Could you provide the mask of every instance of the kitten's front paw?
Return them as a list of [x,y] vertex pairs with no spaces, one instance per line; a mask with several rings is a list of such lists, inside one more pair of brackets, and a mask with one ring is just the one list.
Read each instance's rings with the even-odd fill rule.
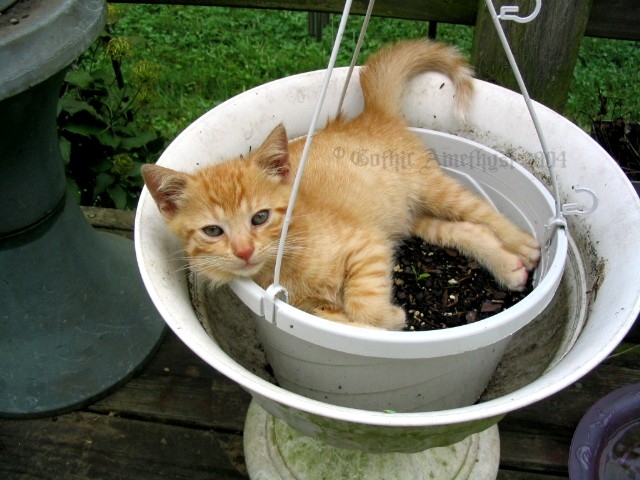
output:
[[395,306],[390,306],[385,316],[381,318],[380,324],[376,325],[377,327],[382,328],[389,330],[402,330],[406,325],[406,316],[405,312],[401,307]]
[[332,321],[341,323],[350,324],[351,323],[345,312],[341,309],[337,307],[319,306],[311,310],[311,312],[313,315]]

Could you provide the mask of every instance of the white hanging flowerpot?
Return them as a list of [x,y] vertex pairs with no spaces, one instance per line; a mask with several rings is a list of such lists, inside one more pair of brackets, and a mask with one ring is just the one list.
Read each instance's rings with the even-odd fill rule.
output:
[[[548,226],[555,213],[553,199],[543,185],[521,166],[496,151],[464,138],[423,129],[415,130],[434,151],[445,167],[485,195],[516,224],[534,233],[541,242],[550,241],[540,265],[534,291],[517,305],[485,321],[441,331],[421,332],[394,332],[354,327],[318,318],[276,300],[273,322],[265,319],[264,291],[255,283],[245,280],[233,281],[231,287],[240,299],[255,313],[258,331],[279,384],[288,390],[329,403],[371,410],[422,411],[471,405],[484,389],[500,358],[511,335],[538,315],[550,301],[559,283],[564,268],[567,246],[564,231],[549,232]],[[249,146],[258,146],[274,126],[282,121],[292,136],[304,134],[308,126],[324,73],[318,72],[286,78],[257,88],[233,99],[210,112],[189,128],[164,154],[159,164],[178,170],[188,170],[246,152]],[[453,87],[438,88],[434,85],[445,80],[437,75],[426,75],[417,80],[406,100],[408,105],[426,103],[424,95],[430,90],[437,91],[441,97],[438,106],[435,98],[429,101],[434,107],[423,110],[424,118],[452,122]],[[328,113],[334,111],[346,71],[335,72],[326,107]],[[354,87],[343,109],[348,117],[361,111],[362,99]],[[216,152],[218,158],[211,158],[211,152]]]
[[[255,322],[268,360],[281,387],[310,398],[338,405],[380,411],[411,412],[443,409],[471,405],[480,397],[503,354],[511,335],[527,324],[543,311],[555,293],[563,273],[568,243],[564,231],[550,231],[548,226],[555,213],[553,198],[542,184],[525,169],[503,155],[478,143],[453,135],[422,129],[415,129],[451,174],[486,196],[498,210],[523,229],[533,232],[541,242],[549,241],[537,273],[536,286],[531,294],[514,306],[486,320],[445,330],[418,332],[394,332],[354,327],[318,318],[277,300],[272,322],[265,318],[264,290],[252,281],[238,280],[231,283],[231,288],[255,314]],[[249,116],[254,108],[263,108],[271,112],[288,98],[292,90],[299,92],[319,85],[322,73],[318,72],[313,79],[306,75],[272,83],[263,87],[258,99],[249,97],[243,117]],[[276,119],[283,118],[288,129],[305,129],[306,125],[293,125],[286,112],[278,112]],[[315,91],[306,95],[311,110]],[[243,106],[236,102],[232,108],[236,111]],[[266,105],[257,107],[263,98]],[[446,95],[451,98],[451,88]]]
[[[631,326],[639,310],[638,297],[640,273],[626,266],[639,261],[636,247],[640,239],[640,205],[631,185],[612,159],[582,131],[549,109],[537,105],[552,150],[557,155],[562,198],[574,198],[578,187],[588,185],[599,194],[600,206],[593,215],[573,218],[569,226],[575,240],[563,281],[568,282],[559,307],[553,306],[552,322],[567,331],[561,346],[544,357],[554,360],[547,370],[505,379],[502,390],[510,393],[472,406],[473,398],[461,400],[456,407],[404,407],[415,413],[400,413],[405,393],[374,408],[339,406],[332,389],[347,385],[334,381],[324,390],[333,396],[330,401],[296,393],[266,381],[244,362],[242,348],[255,340],[238,336],[238,345],[222,348],[235,339],[217,340],[207,333],[192,303],[183,261],[176,255],[181,245],[167,230],[148,191],[143,192],[136,216],[136,246],[140,269],[152,299],[170,327],[197,355],[250,391],[261,406],[305,434],[314,435],[338,445],[372,450],[413,451],[456,442],[497,422],[503,414],[550,395],[584,375],[611,351]],[[323,72],[314,72],[284,79],[241,94],[204,115],[181,134],[165,152],[159,163],[171,168],[188,170],[243,153],[250,145],[259,144],[271,128],[283,120],[292,136],[304,135]],[[483,82],[476,82],[477,94],[471,108],[468,125],[463,128],[450,116],[451,89],[439,87],[447,80],[436,74],[425,74],[414,80],[404,104],[407,121],[414,126],[446,132],[484,144],[517,160],[544,182],[547,170],[539,165],[539,148],[520,95]],[[286,323],[277,326],[257,317],[261,329],[275,332],[277,337],[288,338],[304,359],[314,359],[324,351],[331,353],[326,364],[340,356],[367,356],[367,348],[357,346],[357,340],[385,347],[381,351],[406,351],[404,361],[418,361],[418,354],[447,357],[482,348],[477,338],[489,338],[492,319],[471,325],[474,334],[468,347],[460,347],[463,329],[438,332],[424,332],[430,345],[419,347],[421,332],[381,332],[340,325],[314,318],[278,302],[279,313]],[[543,278],[533,293],[529,313],[523,314],[520,307],[498,319],[497,349],[504,349],[502,342],[543,310],[555,285],[543,293]],[[218,314],[237,324],[263,308],[259,288],[250,282],[233,282],[232,288],[246,306],[239,303]],[[517,203],[513,210],[539,211],[526,220],[537,229],[551,212],[550,200],[530,181],[540,207]],[[352,88],[345,104],[346,112],[358,111],[362,101],[356,88]],[[345,72],[336,72],[328,99],[336,97]],[[530,371],[532,348],[527,347],[518,355]],[[547,276],[564,265],[548,262]],[[319,384],[327,383],[322,376],[332,367],[324,368],[323,374],[313,374]],[[276,339],[267,349],[282,348]],[[517,325],[507,328],[507,316]],[[553,255],[564,247],[558,243]],[[306,340],[300,339],[306,332],[311,334]],[[447,352],[446,343],[454,347]]]
[[[550,110],[535,104],[535,115],[528,111],[520,95],[476,80],[474,96],[465,126],[453,119],[453,86],[444,76],[423,73],[410,83],[403,108],[405,118],[451,173],[487,199],[516,224],[529,231],[544,245],[542,261],[536,272],[534,291],[517,304],[494,317],[465,326],[430,332],[390,332],[339,324],[309,315],[268,294],[255,283],[245,280],[231,281],[232,296],[225,288],[213,292],[200,282],[188,282],[177,239],[171,236],[147,190],[141,196],[136,219],[136,249],[142,276],[152,299],[170,327],[196,354],[248,390],[256,401],[248,416],[245,438],[249,470],[253,478],[322,478],[322,471],[349,472],[357,457],[358,472],[366,478],[387,478],[378,465],[400,463],[391,470],[408,476],[438,462],[464,474],[460,478],[490,478],[496,475],[498,450],[493,425],[508,412],[539,400],[574,382],[598,364],[621,340],[639,313],[640,272],[625,268],[639,260],[636,246],[640,239],[640,201],[616,163],[580,129]],[[291,139],[307,134],[325,74],[313,71],[273,82],[241,94],[210,111],[187,128],[164,153],[158,164],[185,172],[241,155],[260,145],[274,127],[283,122]],[[338,69],[332,77],[320,117],[320,128],[336,111],[347,71]],[[341,109],[348,118],[362,110],[362,95],[354,78]],[[545,164],[532,117],[543,126],[546,138],[546,159],[555,164],[555,176]],[[367,455],[420,452],[419,457],[371,457]],[[489,455],[473,447],[479,438],[493,449]],[[436,478],[450,478],[442,469],[431,473]],[[451,456],[441,460],[442,446]],[[319,467],[318,455],[327,461]],[[487,467],[481,473],[473,465]]]
[[[250,280],[234,280],[230,287],[254,313],[258,334],[279,385],[292,392],[337,405],[379,411],[412,412],[461,407],[474,403],[486,387],[513,333],[529,323],[548,305],[560,282],[567,254],[567,240],[564,230],[549,227],[555,215],[554,200],[542,183],[524,168],[502,154],[472,140],[419,128],[414,130],[434,153],[446,170],[483,196],[516,225],[532,233],[545,248],[536,275],[534,291],[516,305],[488,319],[463,326],[438,331],[402,332],[363,328],[330,321],[306,313],[278,300],[270,305],[263,289]],[[185,132],[196,132],[197,137],[186,142],[178,140],[163,156],[159,163],[175,170],[188,170],[230,157],[248,153],[248,147],[257,148],[276,125],[282,122],[291,136],[297,137],[307,131],[324,76],[324,71],[287,78],[258,87],[216,108]],[[433,88],[441,96],[439,109],[423,109],[424,118],[445,119],[454,109],[454,88],[449,81],[432,75],[421,77],[416,84],[428,79],[446,82],[447,87]],[[334,75],[324,107],[326,112],[335,112],[346,70]],[[343,108],[345,117],[355,117],[362,109],[361,95],[353,82],[352,93]],[[424,102],[427,85],[406,95],[408,104]],[[383,164],[369,168],[391,168]],[[218,159],[211,159],[211,152],[216,152]]]

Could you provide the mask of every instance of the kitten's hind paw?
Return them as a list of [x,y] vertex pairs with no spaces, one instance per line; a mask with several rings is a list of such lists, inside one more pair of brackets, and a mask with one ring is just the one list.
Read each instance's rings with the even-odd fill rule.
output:
[[538,241],[531,235],[525,232],[518,232],[517,236],[511,238],[503,243],[507,250],[518,256],[527,270],[530,271],[534,270],[537,266],[541,257],[541,247]]
[[514,291],[521,291],[525,290],[528,282],[529,276],[528,270],[523,264],[521,267],[511,273],[509,281],[509,284],[506,285],[509,290]]
[[310,312],[314,315],[331,321],[342,323],[349,324],[351,323],[345,312],[341,309],[336,307],[323,306],[318,306]]
[[528,269],[519,257],[510,253],[508,253],[503,260],[497,269],[493,272],[497,282],[502,286],[512,291],[523,291],[526,287],[529,276]]
[[528,242],[523,243],[520,247],[516,253],[522,261],[526,269],[530,271],[536,268],[539,263],[541,256],[541,247],[539,243],[532,237],[530,237]]
[[405,312],[402,308],[392,304],[387,305],[381,305],[373,311],[369,312],[367,316],[358,315],[355,321],[356,324],[363,324],[371,328],[386,329],[384,330],[397,331],[402,330],[406,325],[406,316]]

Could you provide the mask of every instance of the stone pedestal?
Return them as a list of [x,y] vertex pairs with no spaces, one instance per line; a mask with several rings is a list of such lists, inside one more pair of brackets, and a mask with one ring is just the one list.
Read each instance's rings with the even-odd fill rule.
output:
[[496,478],[499,469],[500,447],[498,429],[495,425],[484,431],[470,436],[451,446],[433,448],[414,453],[370,453],[333,447],[316,438],[304,436],[282,421],[269,415],[254,400],[250,406],[245,423],[244,438],[244,447],[247,469],[252,480],[318,480],[330,478],[347,478],[372,480],[401,479],[471,480],[478,479],[490,480]]
[[78,206],[66,196],[66,184],[56,125],[58,95],[66,68],[97,36],[104,22],[105,9],[102,0],[22,0],[9,7],[0,19],[0,179],[0,415],[12,417],[50,415],[76,408],[94,400],[129,378],[154,351],[164,332],[164,325],[144,290],[135,259],[133,243],[127,239],[95,232],[82,216]]

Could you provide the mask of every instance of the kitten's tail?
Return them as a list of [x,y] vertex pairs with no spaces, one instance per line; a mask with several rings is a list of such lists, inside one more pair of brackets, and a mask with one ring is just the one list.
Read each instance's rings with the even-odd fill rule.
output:
[[434,71],[447,75],[452,81],[456,89],[455,102],[455,112],[457,117],[464,121],[466,109],[471,99],[473,92],[472,70],[466,61],[460,54],[456,48],[437,42],[421,40],[404,41],[385,47],[370,57],[361,71],[360,80],[365,100],[365,111],[372,109],[396,116],[402,116],[402,94],[407,83],[416,75],[423,72]]

